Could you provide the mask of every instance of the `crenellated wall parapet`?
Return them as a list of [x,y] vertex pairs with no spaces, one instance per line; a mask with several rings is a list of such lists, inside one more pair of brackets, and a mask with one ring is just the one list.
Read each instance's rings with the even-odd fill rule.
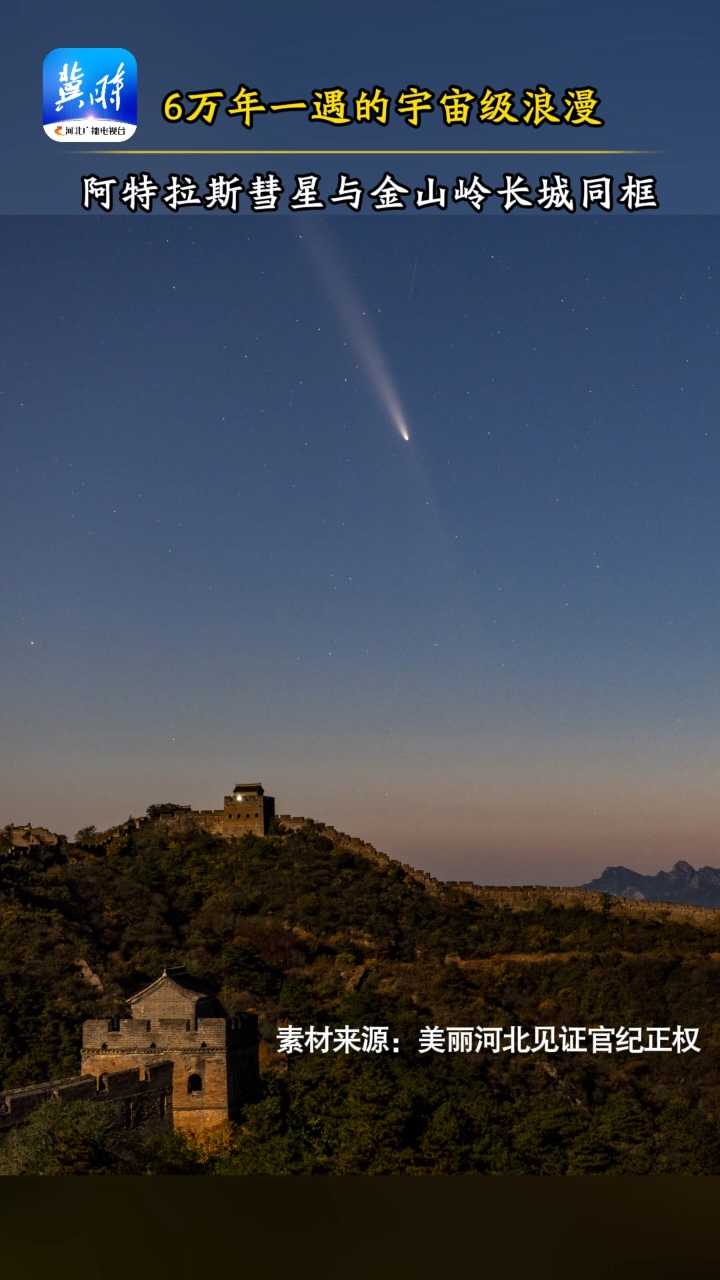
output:
[[224,1052],[239,1031],[229,1020],[221,1018],[199,1019],[195,1027],[190,1019],[162,1018],[151,1019],[131,1018],[117,1021],[110,1019],[87,1019],[83,1025],[83,1050],[117,1052],[125,1050],[150,1053],[175,1049],[216,1049]]
[[42,1103],[53,1102],[60,1105],[78,1101],[92,1101],[112,1104],[120,1123],[131,1128],[150,1122],[170,1124],[173,1081],[173,1064],[169,1061],[150,1063],[144,1070],[137,1067],[107,1072],[98,1075],[88,1074],[65,1078],[0,1093],[0,1135],[25,1121]]

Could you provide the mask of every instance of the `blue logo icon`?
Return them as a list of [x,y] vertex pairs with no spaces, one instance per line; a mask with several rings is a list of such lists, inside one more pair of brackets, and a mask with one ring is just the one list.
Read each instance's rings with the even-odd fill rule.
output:
[[53,141],[107,143],[126,142],[135,132],[137,125],[137,64],[134,55],[122,48],[58,48],[46,55],[43,64],[43,129]]

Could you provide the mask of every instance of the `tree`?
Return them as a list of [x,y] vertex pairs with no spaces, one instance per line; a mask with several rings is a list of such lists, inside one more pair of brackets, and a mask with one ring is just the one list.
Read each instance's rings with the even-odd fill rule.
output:
[[75,843],[82,846],[93,847],[97,842],[98,831],[94,825],[89,825],[78,830],[75,837]]
[[115,1147],[115,1132],[111,1110],[90,1100],[63,1105],[49,1100],[40,1106],[31,1114],[26,1124],[11,1131],[0,1148],[0,1175],[19,1175],[93,1174],[115,1172],[135,1172],[132,1168],[123,1168]]
[[171,802],[165,802],[149,805],[146,811],[147,816],[151,821],[162,816],[191,811],[191,806],[179,804]]
[[204,1171],[203,1157],[177,1131],[146,1129],[127,1130],[121,1127],[111,1106],[90,1100],[65,1103],[46,1101],[34,1111],[24,1125],[12,1130],[0,1145],[0,1175],[68,1175],[198,1173]]

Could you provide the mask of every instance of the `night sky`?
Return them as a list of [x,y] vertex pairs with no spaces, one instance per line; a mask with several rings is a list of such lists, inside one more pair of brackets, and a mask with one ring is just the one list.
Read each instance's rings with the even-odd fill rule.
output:
[[[673,220],[516,226],[510,243],[504,223],[456,219],[451,228],[322,222],[310,254],[299,226],[163,220],[85,223],[79,264],[77,218],[7,221],[8,309],[15,321],[2,350],[3,417],[7,425],[2,484],[7,590],[0,636],[10,732],[3,739],[2,814],[71,831],[83,823],[109,824],[166,798],[213,807],[235,780],[261,779],[286,811],[325,818],[435,872],[479,879],[573,881],[621,859],[650,869],[673,855],[712,860],[717,854],[717,477],[718,252],[711,219]],[[382,406],[315,265],[327,247],[357,291],[404,408],[412,439],[404,443]]]
[[[216,808],[234,782],[261,780],[283,811],[324,819],[438,875],[492,882],[580,883],[617,861],[650,871],[679,858],[719,865],[718,500],[718,235],[713,217],[329,217],[3,217],[0,253],[4,300],[0,369],[0,527],[4,552],[0,650],[5,728],[0,749],[0,821],[32,822],[70,833],[90,822],[102,828],[163,800]],[[468,79],[468,45],[457,28],[435,31],[428,6],[420,6],[414,35],[398,20],[380,44],[368,15],[355,15],[357,41],[341,41],[319,25],[291,26],[273,48],[266,15],[216,31],[192,78],[191,7],[180,3],[156,81],[223,79],[233,41],[262,79],[291,94],[312,83]],[[546,79],[577,63],[591,28],[575,14],[566,43],[557,45],[558,7],[543,39],[533,14],[515,28],[472,20],[474,35],[502,48],[507,80],[521,85],[552,47]],[[633,97],[631,48],[642,51],[638,16],[628,43],[614,50],[609,30],[599,39],[587,73],[653,122],[646,96]],[[59,43],[123,43],[147,63],[150,42],[134,16],[128,29],[36,32],[34,90],[43,52]],[[659,81],[674,57],[662,4],[651,44]],[[59,155],[36,124],[38,150],[75,179],[82,162]],[[688,85],[690,36],[679,44],[677,89]],[[627,145],[660,145],[644,125],[625,132]],[[41,185],[36,166],[21,191]],[[397,431],[398,405],[411,439]]]

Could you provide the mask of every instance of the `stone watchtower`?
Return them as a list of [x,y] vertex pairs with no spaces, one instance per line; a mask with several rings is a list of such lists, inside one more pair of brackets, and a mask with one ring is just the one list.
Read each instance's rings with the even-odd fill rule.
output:
[[269,834],[275,813],[275,798],[267,795],[261,783],[237,783],[230,794],[224,795],[224,808],[195,810],[183,805],[152,806],[148,811],[148,818],[136,821],[150,821],[161,824],[165,829],[175,834],[186,834],[198,829],[227,838],[242,837],[251,834],[263,837]]
[[158,979],[129,999],[131,1017],[124,1019],[87,1020],[83,1026],[82,1071],[99,1076],[121,1068],[145,1067],[154,1062],[169,1061],[173,1063],[172,1121],[175,1128],[198,1133],[237,1117],[240,1105],[256,1096],[258,1077],[258,1034],[256,1017],[246,1014],[234,1019],[227,1017],[216,999],[180,969],[166,969]]
[[266,836],[274,813],[274,797],[265,795],[264,788],[258,783],[237,783],[231,794],[224,797],[223,821],[223,833],[227,835],[241,835],[249,833]]

